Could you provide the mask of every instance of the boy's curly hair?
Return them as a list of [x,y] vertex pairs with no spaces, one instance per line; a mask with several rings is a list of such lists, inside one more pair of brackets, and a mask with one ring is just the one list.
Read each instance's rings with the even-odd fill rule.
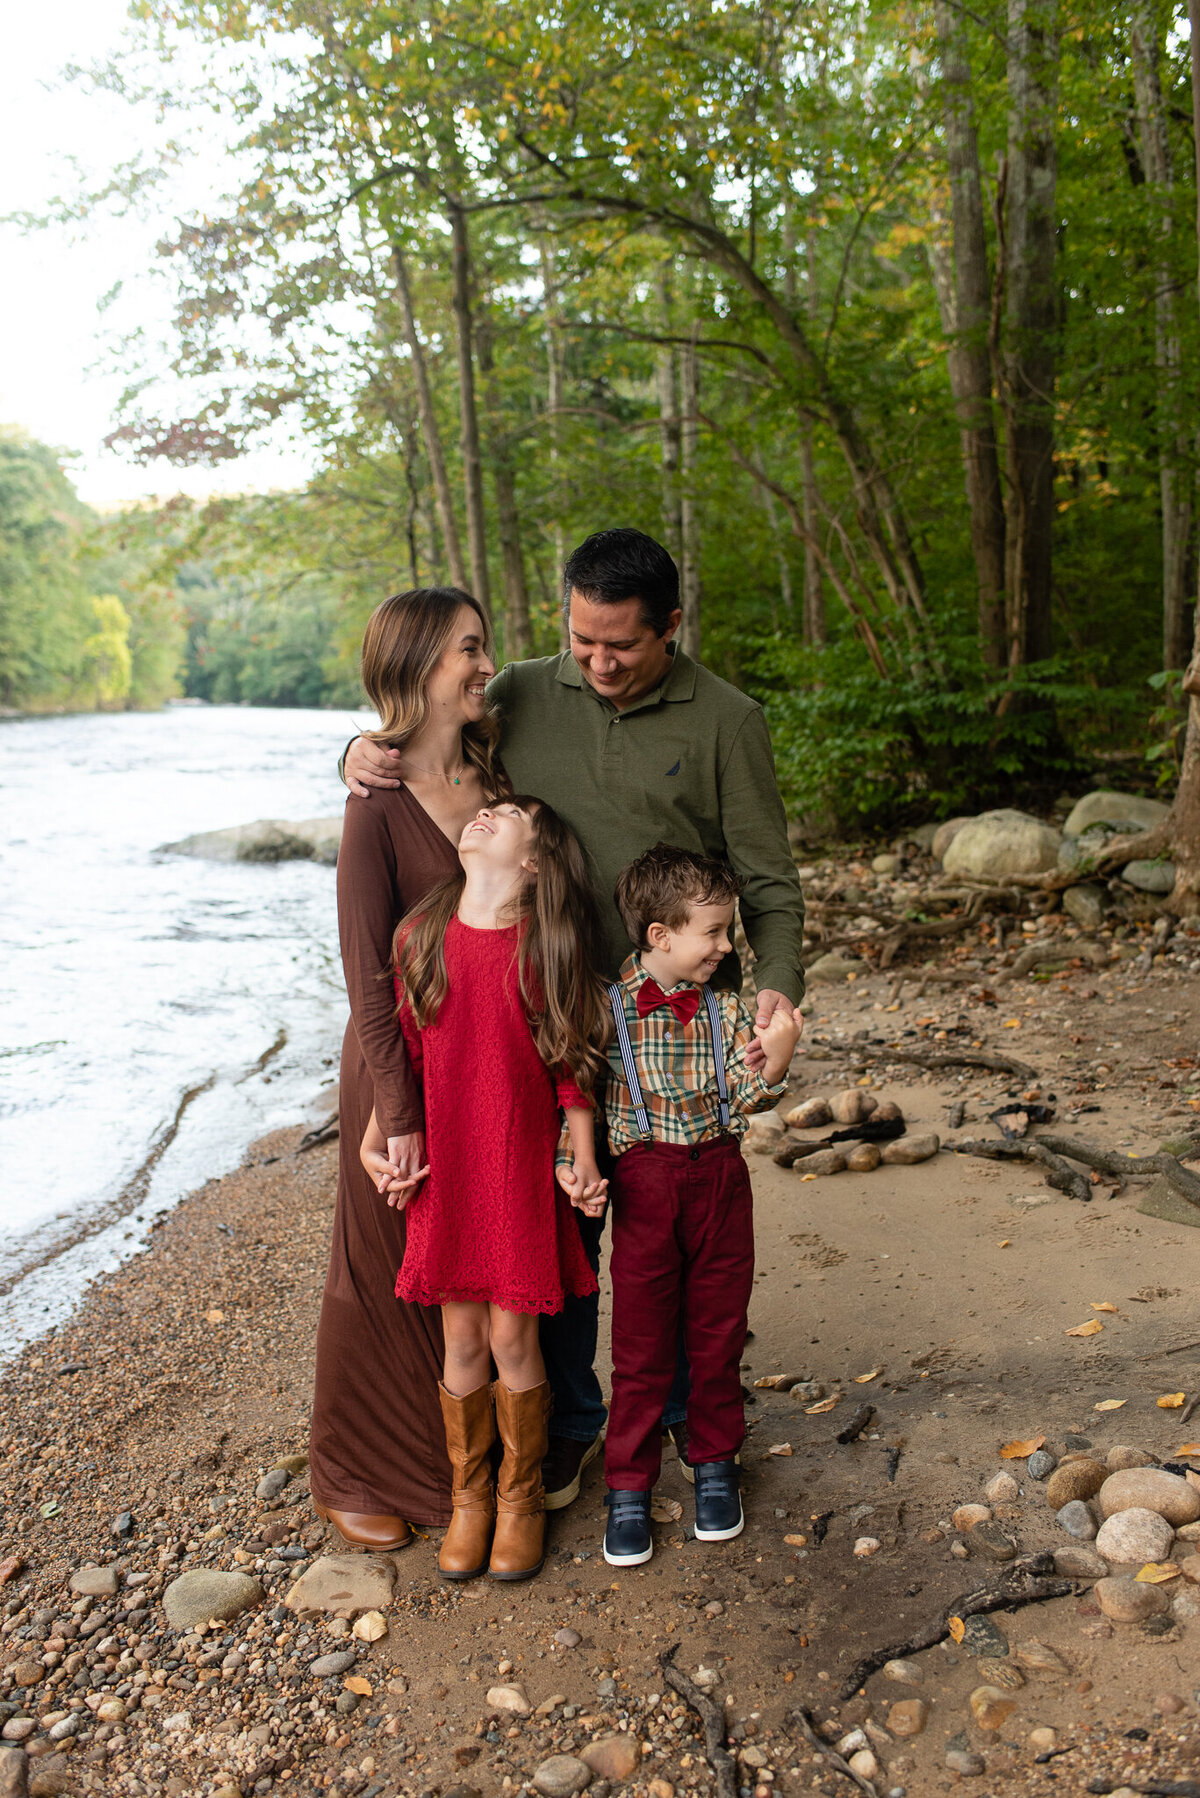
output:
[[659,842],[621,870],[615,888],[615,901],[630,940],[639,949],[646,948],[646,932],[651,922],[659,922],[669,930],[681,930],[694,907],[701,904],[722,904],[735,902],[746,883],[726,863],[690,850]]

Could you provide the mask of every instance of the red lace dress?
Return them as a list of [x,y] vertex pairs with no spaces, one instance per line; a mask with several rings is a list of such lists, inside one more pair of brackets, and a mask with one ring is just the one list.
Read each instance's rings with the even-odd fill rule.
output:
[[407,1207],[407,1245],[396,1283],[397,1297],[425,1306],[457,1301],[490,1302],[514,1313],[553,1314],[562,1310],[566,1294],[581,1296],[597,1291],[571,1205],[554,1178],[555,1151],[560,1131],[559,1108],[589,1103],[569,1079],[556,1080],[539,1056],[520,995],[516,962],[519,925],[497,930],[473,929],[454,917],[444,943],[449,988],[436,1020],[419,1032],[397,982],[401,1021],[414,1070],[423,1081],[429,1175]]

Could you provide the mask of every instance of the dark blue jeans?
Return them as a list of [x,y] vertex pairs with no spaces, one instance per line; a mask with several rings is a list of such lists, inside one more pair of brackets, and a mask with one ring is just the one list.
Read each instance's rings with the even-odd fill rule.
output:
[[[564,1310],[555,1316],[543,1316],[540,1321],[540,1344],[554,1402],[549,1428],[551,1434],[591,1443],[604,1427],[607,1415],[594,1365],[598,1338],[598,1293],[585,1298],[567,1297]],[[682,1422],[686,1416],[690,1377],[681,1333],[677,1347],[675,1375],[662,1418],[664,1428]],[[577,1213],[580,1236],[593,1271],[598,1271],[605,1218],[591,1219]]]

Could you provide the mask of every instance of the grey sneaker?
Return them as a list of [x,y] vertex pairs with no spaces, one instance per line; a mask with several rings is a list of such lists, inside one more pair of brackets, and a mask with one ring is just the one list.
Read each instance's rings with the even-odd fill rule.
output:
[[545,1510],[550,1511],[567,1507],[579,1496],[582,1471],[600,1452],[605,1437],[602,1431],[590,1443],[558,1435],[550,1435],[547,1453],[542,1462],[542,1475],[545,1492]]

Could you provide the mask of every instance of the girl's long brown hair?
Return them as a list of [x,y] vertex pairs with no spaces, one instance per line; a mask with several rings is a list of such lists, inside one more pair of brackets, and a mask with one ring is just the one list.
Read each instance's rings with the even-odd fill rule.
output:
[[[478,600],[456,587],[433,587],[402,592],[382,601],[371,614],[365,630],[361,656],[362,685],[380,718],[380,728],[364,735],[389,747],[402,748],[427,722],[429,715],[428,684],[434,670],[453,640],[458,613],[466,605],[478,616],[484,647],[490,658],[494,650],[490,623]],[[498,759],[499,722],[493,709],[480,720],[463,726],[462,738],[463,758],[477,768],[487,795],[506,792],[509,784]]]
[[[525,923],[517,947],[519,989],[541,1059],[552,1069],[566,1067],[581,1090],[590,1093],[604,1065],[610,1024],[604,985],[591,964],[595,945],[602,940],[600,921],[586,859],[573,831],[550,806],[532,796],[516,796],[506,801],[528,812],[534,825],[537,872],[514,899],[512,921]],[[444,947],[447,928],[456,911],[466,878],[461,869],[402,919],[395,936],[394,962],[418,1028],[435,1020],[449,988]]]

